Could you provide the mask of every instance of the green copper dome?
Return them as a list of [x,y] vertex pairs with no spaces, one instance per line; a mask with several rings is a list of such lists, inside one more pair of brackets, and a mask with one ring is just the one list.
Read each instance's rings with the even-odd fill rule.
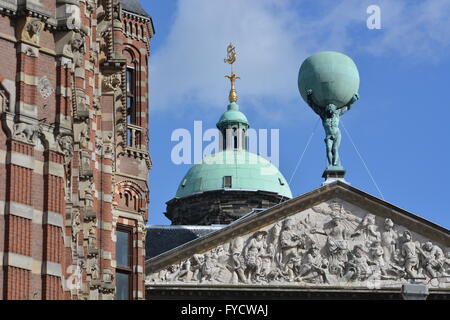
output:
[[240,123],[249,126],[249,123],[247,118],[244,113],[243,113],[239,110],[239,106],[236,102],[231,102],[228,106],[228,110],[222,115],[217,125],[219,129],[233,123]]
[[176,197],[180,198],[207,191],[216,190],[223,190],[227,189],[232,190],[265,191],[273,192],[288,198],[292,198],[292,194],[289,186],[285,178],[274,165],[262,157],[244,150],[227,150],[205,157],[203,162],[192,167],[183,179],[177,191]]

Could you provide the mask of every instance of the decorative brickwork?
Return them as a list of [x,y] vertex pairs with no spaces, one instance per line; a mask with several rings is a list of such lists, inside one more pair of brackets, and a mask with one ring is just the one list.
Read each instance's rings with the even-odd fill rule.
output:
[[[149,194],[147,181],[151,160],[148,151],[148,60],[150,52],[150,39],[155,35],[151,18],[140,10],[135,13],[127,0],[72,0],[10,1],[0,0],[0,55],[2,62],[0,73],[0,289],[0,299],[41,299],[45,300],[74,299],[114,299],[116,295],[116,224],[131,226],[133,232],[132,255],[132,283],[129,289],[131,299],[144,299],[144,244]],[[134,100],[130,102],[130,88],[133,88]],[[133,77],[127,77],[127,73],[132,71]]]

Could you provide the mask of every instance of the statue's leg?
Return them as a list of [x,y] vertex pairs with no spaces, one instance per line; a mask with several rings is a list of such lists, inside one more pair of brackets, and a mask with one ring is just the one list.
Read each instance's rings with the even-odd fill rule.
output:
[[327,157],[329,165],[333,165],[333,140],[329,136],[325,139],[326,147]]
[[339,166],[341,165],[339,153],[339,150],[341,142],[341,133],[339,128],[335,134],[335,135],[332,148],[333,160],[333,162],[332,162],[334,166]]

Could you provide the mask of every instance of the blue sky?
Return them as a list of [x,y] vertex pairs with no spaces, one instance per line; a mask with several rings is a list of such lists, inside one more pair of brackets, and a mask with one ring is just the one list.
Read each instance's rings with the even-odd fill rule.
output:
[[[340,51],[352,57],[359,69],[361,78],[360,101],[342,118],[381,191],[385,200],[446,228],[450,228],[449,190],[450,174],[450,106],[446,99],[450,90],[450,26],[447,15],[450,10],[450,0],[370,0],[319,1],[293,0],[166,0],[141,2],[153,19],[157,34],[152,40],[152,54],[150,64],[151,109],[150,114],[151,153],[154,166],[150,176],[151,199],[149,217],[149,224],[171,224],[163,215],[166,202],[173,198],[180,182],[191,165],[174,165],[171,160],[171,152],[176,143],[170,140],[174,129],[183,128],[193,131],[194,121],[202,119],[204,128],[213,128],[220,116],[226,109],[229,85],[224,75],[229,73],[229,67],[223,63],[228,43],[236,44],[239,59],[235,67],[236,73],[242,78],[237,84],[240,109],[247,115],[253,128],[280,129],[280,170],[289,181],[292,177],[291,187],[294,197],[320,187],[326,162],[322,126],[318,128],[295,176],[293,172],[316,123],[317,117],[302,100],[297,89],[298,70],[305,58],[317,52],[327,50]],[[347,171],[346,179],[354,186],[368,193],[381,197],[344,131],[340,156]],[[366,23],[368,6],[374,4],[381,8],[381,30],[369,30]]]

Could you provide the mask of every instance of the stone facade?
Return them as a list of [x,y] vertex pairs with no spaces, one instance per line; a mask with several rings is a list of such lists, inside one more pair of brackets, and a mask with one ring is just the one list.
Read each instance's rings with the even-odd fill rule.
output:
[[[0,73],[0,272],[0,299],[113,299],[115,295],[116,255],[115,251],[116,229],[119,225],[128,226],[132,233],[132,299],[144,299],[144,244],[149,194],[147,180],[151,162],[148,151],[148,59],[150,51],[150,40],[154,33],[152,22],[149,16],[127,10],[126,4],[116,0],[0,0],[0,55],[2,62]],[[133,105],[131,119],[126,105],[130,90],[126,85],[133,82]],[[127,70],[132,70],[133,78],[127,82]]]
[[404,285],[413,284],[426,286],[433,297],[450,297],[450,234],[448,230],[435,225],[403,210],[338,181],[264,211],[250,214],[216,232],[195,240],[147,261],[147,296],[154,299],[166,296],[180,297],[191,290],[191,296],[205,297],[205,292],[214,291],[216,298],[223,291],[225,296],[250,297],[244,293],[269,292],[269,297],[307,297],[307,292],[316,297],[339,293],[335,296],[352,297],[352,293],[359,292],[360,296],[399,297]]

